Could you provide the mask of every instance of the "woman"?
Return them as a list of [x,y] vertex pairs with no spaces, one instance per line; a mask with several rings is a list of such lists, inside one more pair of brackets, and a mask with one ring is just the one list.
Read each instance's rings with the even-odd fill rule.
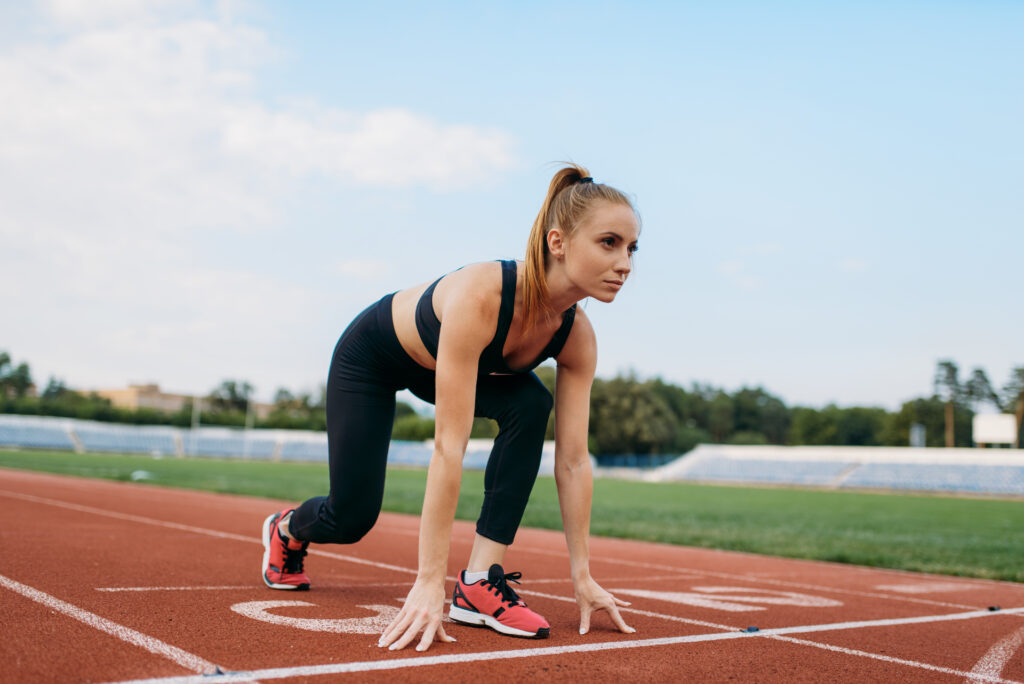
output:
[[421,634],[416,650],[425,651],[435,639],[451,642],[442,625],[448,552],[461,479],[462,463],[474,416],[494,418],[500,427],[485,471],[485,496],[470,557],[455,586],[449,617],[456,622],[488,626],[504,634],[536,638],[548,636],[549,624],[521,601],[509,585],[520,573],[505,574],[501,566],[506,549],[513,541],[538,471],[552,397],[531,369],[552,356],[557,362],[555,409],[556,444],[555,473],[583,634],[588,631],[592,611],[606,609],[619,630],[631,632],[616,607],[630,605],[602,589],[590,576],[588,542],[593,477],[587,447],[590,390],[596,363],[596,341],[591,323],[576,303],[587,296],[610,303],[629,275],[640,229],[636,212],[624,193],[593,181],[586,169],[573,164],[556,172],[529,237],[525,262],[506,261],[470,264],[439,279],[388,295],[361,313],[347,328],[334,351],[328,379],[326,408],[330,470],[330,494],[268,516],[263,527],[265,584],[276,589],[309,589],[302,563],[309,543],[355,543],[375,524],[381,505],[396,391],[406,388],[436,406],[435,446],[429,467],[420,525],[418,575],[401,611],[384,631],[378,645],[400,650]]

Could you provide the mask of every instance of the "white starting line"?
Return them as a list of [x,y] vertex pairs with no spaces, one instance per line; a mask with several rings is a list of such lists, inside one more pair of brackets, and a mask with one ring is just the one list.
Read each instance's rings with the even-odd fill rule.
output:
[[[124,681],[119,684],[188,684],[246,682],[255,679],[264,680],[390,670],[439,665],[560,655],[751,638],[783,638],[796,643],[918,668],[965,678],[969,681],[1020,684],[1020,682],[981,672],[967,672],[920,662],[838,647],[800,639],[790,639],[786,635],[841,630],[987,618],[998,613],[987,611],[972,611],[964,613],[899,619],[890,619],[800,626],[765,630],[758,632],[733,631],[674,637],[604,642],[591,644],[401,658],[385,660],[274,668],[212,675],[157,678]],[[1024,613],[1024,607],[1001,611],[1004,615]]]

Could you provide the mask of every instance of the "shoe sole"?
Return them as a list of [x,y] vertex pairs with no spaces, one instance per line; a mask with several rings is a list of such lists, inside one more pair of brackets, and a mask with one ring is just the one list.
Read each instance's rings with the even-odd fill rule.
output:
[[265,584],[270,588],[280,590],[295,590],[304,591],[309,589],[310,585],[305,583],[297,585],[282,584],[273,582],[266,576],[269,569],[270,555],[270,545],[268,541],[271,526],[278,514],[274,513],[267,517],[263,523],[262,534],[262,541],[264,548],[264,554],[262,564],[262,577]]
[[550,628],[540,628],[534,633],[504,625],[491,616],[461,608],[452,605],[448,615],[452,620],[458,623],[471,626],[485,626],[505,635],[536,639],[543,639],[549,636]]

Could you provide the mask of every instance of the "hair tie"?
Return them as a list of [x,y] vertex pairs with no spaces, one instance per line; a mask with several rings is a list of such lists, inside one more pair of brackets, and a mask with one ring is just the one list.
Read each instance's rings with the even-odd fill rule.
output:
[[587,177],[583,177],[578,181],[580,184],[587,183],[592,183],[594,182],[592,177],[588,176]]

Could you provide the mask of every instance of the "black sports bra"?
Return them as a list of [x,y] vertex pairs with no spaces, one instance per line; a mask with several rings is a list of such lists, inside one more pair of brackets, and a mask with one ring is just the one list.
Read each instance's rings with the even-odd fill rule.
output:
[[[494,338],[481,354],[479,364],[479,374],[491,374],[526,373],[531,371],[546,359],[557,356],[562,349],[571,330],[575,315],[576,303],[564,312],[562,324],[538,358],[528,368],[512,369],[507,365],[503,356],[503,350],[513,316],[517,275],[517,264],[515,260],[502,260],[502,292],[497,327]],[[421,339],[430,355],[436,359],[441,323],[433,310],[432,295],[440,277],[428,287],[418,301],[415,314],[416,324]]]

